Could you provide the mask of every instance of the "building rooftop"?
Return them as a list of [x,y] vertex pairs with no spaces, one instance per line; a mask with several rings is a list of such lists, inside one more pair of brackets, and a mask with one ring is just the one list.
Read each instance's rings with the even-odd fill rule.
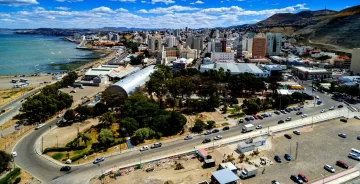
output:
[[225,72],[226,71],[229,70],[233,73],[263,73],[263,72],[259,67],[254,64],[246,63],[225,63],[217,62],[213,64],[203,65],[201,65],[202,68],[220,70],[218,69],[223,68]]
[[85,77],[86,75],[91,76],[107,75],[114,69],[112,68],[91,68],[85,73]]
[[327,69],[319,68],[313,68],[300,66],[298,67],[293,67],[304,72],[314,73],[323,72],[331,72],[326,70]]
[[237,169],[235,165],[230,162],[225,162],[227,163],[220,163],[221,167],[225,169],[226,168],[230,169],[231,170],[236,170]]
[[219,171],[212,172],[212,176],[220,183],[218,184],[226,184],[232,182],[240,180],[238,179],[240,178],[229,169],[223,169],[221,170],[217,170]]

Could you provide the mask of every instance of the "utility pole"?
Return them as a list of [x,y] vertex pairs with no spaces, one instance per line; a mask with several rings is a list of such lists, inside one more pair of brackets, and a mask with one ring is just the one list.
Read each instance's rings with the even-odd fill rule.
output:
[[42,143],[41,146],[42,144],[41,148],[43,154],[43,135],[42,137]]
[[296,142],[296,149],[295,156],[295,160],[297,160],[298,152],[298,150],[299,142]]

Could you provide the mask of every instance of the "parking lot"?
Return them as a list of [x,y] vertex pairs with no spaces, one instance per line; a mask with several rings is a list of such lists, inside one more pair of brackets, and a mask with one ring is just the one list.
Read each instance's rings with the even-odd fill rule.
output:
[[[335,165],[336,160],[341,160],[348,164],[351,169],[353,167],[360,162],[347,157],[351,149],[351,148],[360,149],[360,140],[357,140],[357,136],[360,135],[359,129],[360,125],[360,121],[355,119],[350,119],[347,124],[339,121],[340,120],[335,120],[314,126],[314,128],[308,127],[300,129],[302,135],[296,135],[291,131],[281,133],[277,134],[272,140],[272,149],[259,153],[273,160],[274,155],[278,155],[282,158],[282,163],[276,163],[270,166],[266,166],[264,174],[262,174],[263,169],[261,169],[256,177],[243,181],[243,183],[257,183],[261,184],[266,183],[271,183],[272,180],[276,180],[282,183],[295,183],[290,180],[290,175],[302,173],[312,182],[322,179],[323,175],[327,177],[333,174],[323,169],[324,165],[327,164],[331,165],[336,171],[338,173],[345,170]],[[289,162],[284,159],[284,153],[289,153],[293,160]],[[342,138],[338,136],[338,133],[343,133],[347,134],[347,138]],[[288,139],[284,137],[285,133],[290,134],[293,139]],[[298,151],[296,161],[296,145],[298,142]]]
[[[100,85],[102,86],[84,86],[84,89],[69,87],[71,88],[65,88],[61,89],[61,91],[69,94],[72,96],[73,96],[74,103],[80,104],[86,100],[87,99],[81,99],[86,96],[86,97],[90,97],[102,91],[104,91],[106,86],[104,85]],[[77,91],[74,93],[69,93],[73,90]]]

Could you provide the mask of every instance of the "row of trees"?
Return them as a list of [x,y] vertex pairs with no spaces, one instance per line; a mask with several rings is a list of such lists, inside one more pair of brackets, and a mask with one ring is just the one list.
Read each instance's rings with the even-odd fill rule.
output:
[[[254,93],[257,91],[267,90],[264,81],[252,74],[248,73],[233,75],[232,76],[229,70],[225,71],[221,67],[219,71],[211,70],[201,73],[197,69],[190,68],[177,72],[173,72],[169,66],[157,65],[157,70],[151,74],[150,79],[146,84],[146,89],[150,95],[154,94],[162,107],[165,98],[169,102],[171,107],[175,108],[175,106],[183,107],[182,101],[186,100],[186,106],[190,108],[194,111],[213,110],[220,105],[220,99],[227,99],[229,94],[234,98],[240,96]],[[190,100],[191,95],[196,95],[200,99],[193,98]]]
[[54,84],[45,86],[39,93],[33,96],[28,98],[22,105],[20,110],[21,114],[16,117],[20,119],[25,119],[31,122],[42,122],[48,119],[54,115],[58,112],[64,109],[71,107],[73,100],[69,94],[63,93],[59,91],[60,88],[70,86],[74,83],[78,76],[75,72],[69,72],[62,80]]

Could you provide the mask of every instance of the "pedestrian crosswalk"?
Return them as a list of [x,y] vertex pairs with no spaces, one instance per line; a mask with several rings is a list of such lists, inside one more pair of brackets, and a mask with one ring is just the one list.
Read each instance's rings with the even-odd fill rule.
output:
[[341,116],[348,117],[349,111],[349,109],[345,108],[341,108],[343,109],[330,110],[324,113],[319,114],[312,117],[314,122],[320,121],[332,118],[340,117]]

